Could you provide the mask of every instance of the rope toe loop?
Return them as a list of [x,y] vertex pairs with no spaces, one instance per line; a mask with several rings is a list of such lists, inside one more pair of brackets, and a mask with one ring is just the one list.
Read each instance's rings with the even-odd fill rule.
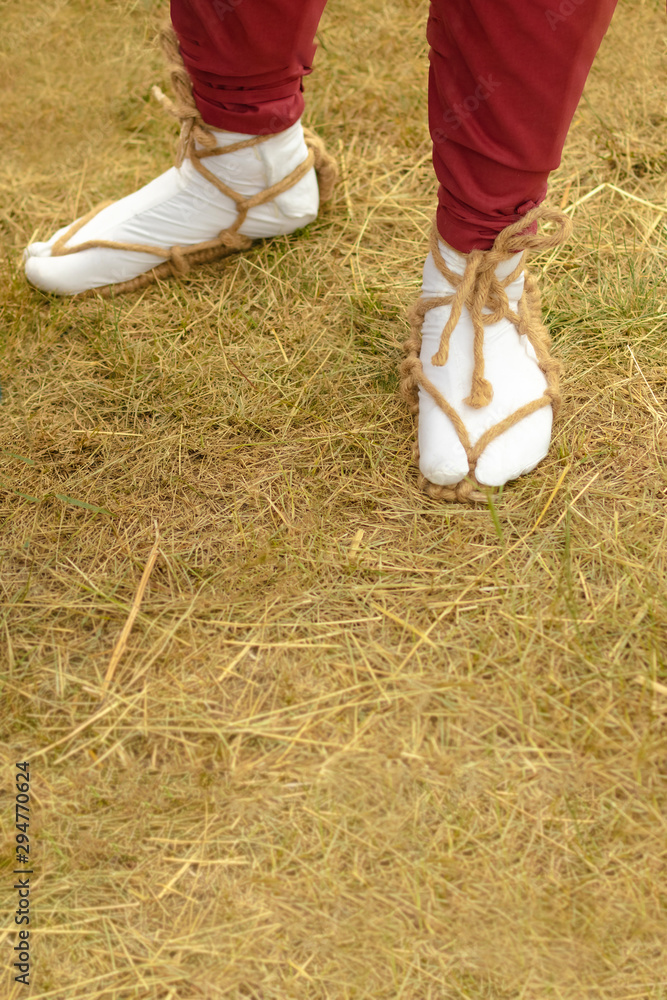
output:
[[[535,277],[526,271],[523,292],[516,312],[512,311],[506,289],[524,272],[527,253],[555,248],[572,234],[572,221],[561,212],[541,204],[500,232],[490,250],[474,250],[467,254],[463,271],[459,273],[448,266],[440,249],[440,238],[434,221],[430,239],[430,250],[437,269],[452,290],[448,295],[418,299],[408,311],[411,334],[404,344],[405,358],[401,365],[401,393],[415,418],[415,434],[418,426],[418,389],[428,392],[451,422],[468,458],[469,477],[454,487],[444,487],[431,483],[420,474],[420,486],[433,498],[462,502],[485,501],[486,495],[475,488],[474,470],[479,457],[491,441],[541,407],[550,405],[556,416],[561,400],[559,389],[560,363],[550,355],[551,338],[541,319],[540,294]],[[525,405],[486,431],[473,446],[460,416],[425,375],[420,357],[422,324],[427,311],[442,306],[450,306],[449,314],[441,334],[438,349],[431,359],[433,365],[442,366],[447,363],[451,336],[465,307],[472,321],[474,362],[469,396],[462,401],[475,409],[487,406],[493,400],[493,387],[484,374],[484,328],[505,319],[510,321],[520,336],[525,336],[534,350],[538,365],[548,384],[541,398]],[[521,256],[513,271],[503,278],[497,276],[498,265],[508,261],[519,252]],[[546,232],[537,230],[540,221],[550,227]],[[420,453],[416,445],[416,462]]]

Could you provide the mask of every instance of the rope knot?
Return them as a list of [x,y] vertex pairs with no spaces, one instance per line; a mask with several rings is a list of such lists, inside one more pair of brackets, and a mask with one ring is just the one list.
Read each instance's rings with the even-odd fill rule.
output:
[[474,363],[470,395],[463,402],[477,409],[487,405],[493,400],[493,389],[491,384],[484,376],[484,327],[512,314],[505,288],[517,276],[520,265],[505,279],[499,279],[496,273],[497,263],[507,257],[490,251],[473,250],[467,257],[462,275],[448,267],[440,251],[438,234],[434,227],[431,242],[431,251],[437,268],[455,292],[442,298],[441,303],[451,305],[450,314],[442,332],[438,350],[431,359],[434,365],[441,366],[447,363],[451,336],[461,316],[464,306],[468,311],[473,325],[474,337],[473,345]]
[[474,490],[473,484],[468,480],[464,480],[457,484],[455,489],[457,500],[460,502],[464,502],[469,501]]
[[490,382],[474,370],[472,378],[471,392],[469,396],[464,399],[464,403],[474,408],[481,408],[489,405],[493,398],[493,388]]
[[223,245],[231,249],[238,250],[248,249],[252,244],[252,240],[248,237],[236,231],[230,230],[224,230],[219,233],[218,238]]
[[190,269],[190,265],[183,248],[174,245],[171,249],[169,260],[170,269],[174,277],[180,276],[186,274]]

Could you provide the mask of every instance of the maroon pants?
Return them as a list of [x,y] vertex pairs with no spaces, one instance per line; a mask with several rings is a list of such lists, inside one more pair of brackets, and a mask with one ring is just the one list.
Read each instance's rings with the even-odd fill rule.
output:
[[[431,0],[426,36],[430,45],[429,118],[435,171],[439,182],[437,223],[442,239],[461,252],[490,247],[497,233],[545,198],[549,173],[558,166],[565,138],[596,52],[611,19],[617,0]],[[310,73],[315,51],[314,37],[326,0],[171,0],[171,17],[194,88],[195,99],[205,122],[216,128],[253,134],[280,132],[293,124],[303,112],[302,78]]]

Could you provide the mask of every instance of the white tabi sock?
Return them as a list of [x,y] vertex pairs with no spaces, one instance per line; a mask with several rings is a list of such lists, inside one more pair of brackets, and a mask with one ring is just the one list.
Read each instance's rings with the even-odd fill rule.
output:
[[[180,167],[173,167],[137,191],[103,209],[71,237],[68,246],[78,245],[90,240],[103,240],[168,248],[189,246],[213,239],[237,220],[236,204],[196,170],[187,157]],[[49,241],[32,243],[24,252],[25,273],[29,281],[42,290],[62,295],[72,295],[94,288],[127,281],[163,262],[165,257],[137,251],[106,248],[92,248],[65,256],[51,256],[51,246],[70,226],[56,232]],[[245,197],[257,194],[286,177],[306,160],[308,153],[300,122],[260,143],[225,154],[208,157],[203,161],[207,169],[232,190]],[[319,205],[318,183],[313,167],[292,187],[276,196],[272,201],[251,208],[238,232],[252,239],[265,238],[289,233],[310,223],[317,217]],[[220,147],[248,140],[252,136],[209,129]]]
[[[501,422],[526,404],[541,397],[547,388],[547,381],[537,362],[536,354],[525,335],[520,335],[512,322],[505,318],[484,327],[483,353],[485,378],[491,385],[494,394],[487,405],[476,408],[463,401],[470,396],[474,362],[474,331],[470,314],[465,305],[451,335],[447,360],[444,365],[433,364],[432,359],[440,347],[441,336],[452,307],[446,305],[427,310],[423,321],[420,357],[425,375],[460,417],[473,447],[484,432]],[[533,470],[548,452],[553,418],[551,406],[545,405],[507,429],[488,444],[478,459],[474,473],[478,482],[490,486],[499,486]],[[444,486],[457,484],[469,474],[468,458],[452,422],[429,393],[419,387],[419,468],[424,477],[433,484]],[[427,298],[450,295],[455,291],[436,267],[430,252],[424,266],[422,295]],[[448,269],[460,275],[464,273],[467,258],[439,240],[439,247]],[[524,286],[524,277],[521,273],[505,289],[511,310],[516,313]],[[494,273],[500,279],[508,278],[522,258],[520,252],[498,265]]]

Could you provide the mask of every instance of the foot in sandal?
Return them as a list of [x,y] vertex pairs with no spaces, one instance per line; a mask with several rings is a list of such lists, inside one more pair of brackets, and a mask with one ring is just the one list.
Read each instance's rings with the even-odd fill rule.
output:
[[[524,271],[526,250],[557,246],[569,230],[570,222],[560,213],[541,207],[501,233],[491,250],[460,254],[441,241],[435,229],[425,266],[422,295],[411,312],[412,335],[406,346],[408,355],[402,367],[404,393],[418,422],[416,449],[423,488],[434,497],[452,500],[485,499],[475,485],[498,486],[533,470],[549,451],[553,414],[559,403],[558,380],[560,365],[549,354],[550,338],[541,321],[539,298],[535,279]],[[557,224],[558,231],[545,235],[526,231],[538,218]]]
[[[307,147],[300,121],[285,131],[274,135],[257,137],[209,130],[197,132],[202,139],[208,137],[208,149],[192,135],[188,157],[136,192],[58,231],[49,241],[30,244],[23,255],[27,279],[43,291],[70,296],[95,288],[125,284],[161,264],[178,271],[187,269],[189,249],[217,240],[220,233],[228,233],[228,249],[243,249],[251,240],[291,233],[315,220],[320,202],[312,154]],[[268,200],[263,197],[273,189],[282,189]]]

